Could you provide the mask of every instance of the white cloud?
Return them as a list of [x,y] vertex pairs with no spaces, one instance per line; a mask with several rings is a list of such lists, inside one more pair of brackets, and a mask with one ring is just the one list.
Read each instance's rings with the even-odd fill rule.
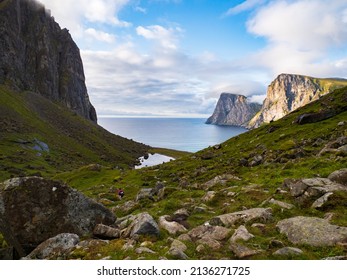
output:
[[226,15],[233,15],[238,14],[242,12],[250,10],[266,2],[266,0],[247,0],[237,5],[236,6],[229,9],[225,14]]
[[339,76],[346,77],[347,70],[346,65],[337,62],[344,59],[343,54],[345,51],[340,52],[341,57],[336,57],[336,50],[346,50],[347,38],[347,23],[346,19],[347,7],[346,1],[335,0],[331,1],[317,0],[315,1],[305,0],[299,1],[274,1],[262,6],[247,23],[247,27],[249,32],[257,36],[267,39],[267,46],[251,57],[254,65],[259,67],[263,66],[271,71],[273,75],[285,72],[303,74],[317,76]]
[[47,9],[49,9],[56,20],[64,28],[68,28],[74,38],[79,38],[83,36],[85,27],[83,26],[83,22],[98,23],[108,24],[121,27],[129,27],[131,24],[118,18],[118,14],[121,9],[131,1],[129,0],[73,0],[75,1],[67,0],[39,0],[45,5]]
[[145,14],[147,13],[147,9],[139,6],[137,6],[133,9],[135,9],[135,11]]
[[[235,74],[236,69],[232,62],[218,61],[207,62],[199,56],[190,56],[177,50],[164,52],[159,49],[155,49],[149,54],[140,52],[136,45],[129,43],[119,46],[111,51],[81,51],[85,67],[85,71],[90,97],[100,115],[107,115],[128,114],[135,115],[140,112],[146,115],[152,114],[177,116],[188,115],[200,115],[207,116],[213,112],[215,102],[222,90],[222,85],[236,93],[249,94],[260,93],[254,89],[261,83],[253,83],[248,80],[244,82],[249,88],[242,88],[241,74]],[[215,91],[215,95],[210,94]]]
[[261,94],[263,95],[253,95],[249,97],[249,102],[260,103],[258,104],[263,104],[264,99],[266,98],[266,94]]
[[[306,0],[293,2],[281,1],[273,2],[259,10],[255,16],[248,23],[248,31],[258,36],[263,36],[269,39],[269,41],[276,43],[284,43],[295,48],[306,49],[320,49],[329,47],[332,45],[341,45],[347,41],[347,23],[343,21],[343,13],[341,1],[311,1]],[[347,7],[344,3],[345,8]]]
[[89,28],[85,30],[85,34],[90,37],[99,41],[109,43],[114,43],[116,39],[116,36],[112,34],[107,33],[99,30],[95,30],[94,28]]
[[163,47],[169,49],[173,49],[173,50],[177,49],[177,45],[178,37],[179,33],[182,33],[182,31],[179,27],[173,28],[165,28],[159,25],[154,25],[145,27],[139,25],[136,29],[137,34],[149,40],[152,40],[157,42]]

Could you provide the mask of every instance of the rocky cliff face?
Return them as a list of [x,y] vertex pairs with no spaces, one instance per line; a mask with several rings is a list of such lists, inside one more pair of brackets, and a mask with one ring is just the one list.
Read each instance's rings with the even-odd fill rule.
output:
[[291,112],[313,101],[318,99],[323,95],[338,87],[347,85],[345,80],[337,79],[319,79],[306,76],[289,74],[280,74],[268,87],[267,96],[263,103],[262,109],[249,123],[248,128],[257,128],[263,123],[268,123],[279,119]]
[[229,93],[222,93],[217,103],[216,107],[212,116],[208,118],[206,122],[207,124],[226,125],[245,126],[249,121],[260,109],[262,105],[255,103],[249,103],[246,97],[242,95],[238,95]]
[[97,122],[97,116],[94,108],[90,103],[85,83],[85,77],[82,62],[78,48],[72,39],[67,29],[62,30],[50,15],[48,11],[40,4],[33,0],[1,0],[0,5],[0,84],[6,84],[18,90],[23,90],[37,92],[51,100],[59,102],[87,119]]

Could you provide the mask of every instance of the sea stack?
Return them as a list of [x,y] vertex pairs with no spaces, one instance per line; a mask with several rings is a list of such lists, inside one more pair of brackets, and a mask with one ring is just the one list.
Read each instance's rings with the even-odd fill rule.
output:
[[237,126],[246,126],[248,123],[261,108],[261,105],[257,103],[249,103],[246,96],[229,93],[222,93],[217,103],[216,107],[212,116],[207,119],[206,124],[224,125]]

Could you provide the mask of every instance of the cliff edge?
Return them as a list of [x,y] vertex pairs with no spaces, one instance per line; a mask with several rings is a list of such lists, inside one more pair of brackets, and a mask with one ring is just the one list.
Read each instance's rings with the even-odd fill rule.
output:
[[228,93],[222,93],[217,103],[216,107],[212,116],[207,119],[206,124],[226,125],[243,126],[247,125],[248,121],[261,109],[261,105],[257,103],[249,103],[246,96]]
[[0,36],[1,40],[0,45],[0,84],[4,84],[18,91],[29,91],[36,92],[49,99],[62,104],[83,117],[97,123],[97,117],[95,109],[90,102],[85,83],[85,79],[82,61],[80,55],[79,49],[71,37],[67,29],[62,29],[46,9],[43,5],[33,0],[2,0],[0,3]]
[[266,99],[264,100],[263,105],[259,113],[255,115],[249,123],[247,128],[257,128],[262,124],[277,120],[283,117],[289,113],[309,103],[318,99],[322,96],[336,89],[347,85],[347,80],[333,78],[325,79],[315,78],[307,76],[291,74],[281,74],[268,86]]

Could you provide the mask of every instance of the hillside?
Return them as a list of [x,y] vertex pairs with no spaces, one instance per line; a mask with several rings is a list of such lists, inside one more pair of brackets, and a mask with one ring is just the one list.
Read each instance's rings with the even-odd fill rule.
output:
[[39,94],[31,92],[15,92],[0,84],[0,179],[4,180],[14,176],[35,175],[51,176],[59,172],[90,164],[105,164],[117,168],[128,168],[134,165],[136,159],[146,153],[149,147],[121,137],[113,135],[94,123],[81,117],[58,103],[52,102]]
[[[148,259],[170,258],[191,259],[299,259],[346,258],[347,222],[347,182],[346,178],[347,154],[347,87],[335,91],[293,112],[281,119],[233,138],[221,144],[175,161],[151,168],[123,172],[104,167],[97,171],[84,168],[60,174],[55,177],[82,191],[110,208],[118,216],[117,227],[124,235],[106,243],[89,241],[89,250],[81,246],[73,251],[65,258],[97,259],[101,258],[122,259],[136,259],[140,257]],[[134,222],[138,223],[143,217],[152,225],[159,224],[148,235],[132,236]],[[115,197],[116,186],[122,186],[126,194],[122,201]]]

